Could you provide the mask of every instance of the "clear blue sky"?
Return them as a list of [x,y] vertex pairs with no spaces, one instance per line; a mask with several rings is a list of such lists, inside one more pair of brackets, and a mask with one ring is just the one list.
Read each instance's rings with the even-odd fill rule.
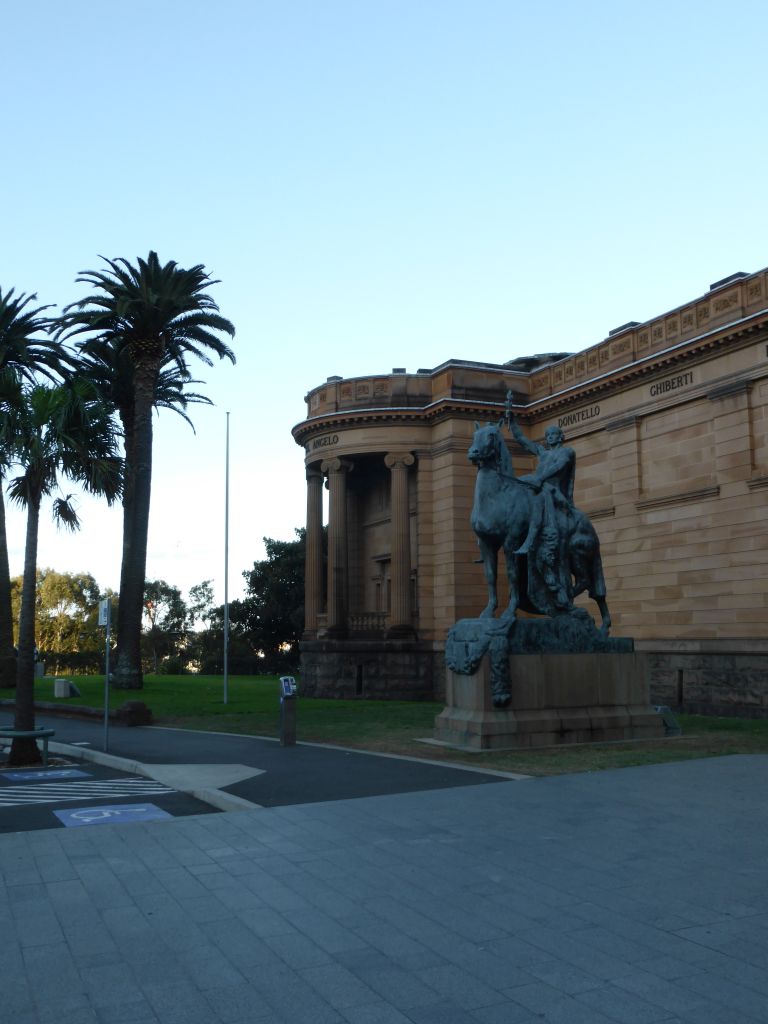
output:
[[[183,265],[202,262],[221,283],[211,291],[236,327],[237,366],[199,367],[215,410],[195,410],[196,435],[167,411],[158,417],[148,572],[183,588],[210,577],[223,598],[224,411],[231,411],[230,596],[240,593],[242,571],[263,555],[262,536],[290,539],[305,517],[304,460],[289,431],[305,415],[304,394],[331,374],[348,376],[435,365],[451,357],[502,361],[530,352],[583,349],[629,319],[644,320],[705,292],[710,283],[737,270],[754,271],[768,264],[766,150],[768,5],[749,0],[730,10],[712,2],[518,2],[514,0],[219,0],[137,0],[129,6],[84,0],[29,0],[4,7],[0,90],[4,109],[0,282],[61,306],[86,294],[75,275],[104,256],[135,258],[152,250]],[[118,588],[121,514],[82,500],[83,532],[71,539],[45,527],[38,561],[57,569],[91,571],[102,585]],[[9,521],[12,572],[21,572],[24,521],[16,514]]]

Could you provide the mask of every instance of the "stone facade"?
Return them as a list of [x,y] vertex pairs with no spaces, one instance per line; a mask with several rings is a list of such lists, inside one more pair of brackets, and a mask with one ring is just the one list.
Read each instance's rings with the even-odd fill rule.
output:
[[444,652],[425,642],[399,639],[367,639],[353,632],[345,639],[304,640],[302,644],[301,692],[305,695],[350,699],[363,696],[370,699],[429,700],[444,684]]
[[[584,352],[521,359],[502,365],[452,359],[433,369],[354,379],[332,378],[307,394],[307,418],[293,429],[295,440],[305,448],[308,484],[308,557],[304,677],[325,679],[315,692],[333,692],[332,676],[353,677],[358,695],[380,695],[381,681],[359,659],[354,643],[362,638],[396,654],[395,643],[407,641],[423,648],[424,670],[392,669],[392,693],[422,695],[430,675],[436,697],[445,691],[439,656],[448,629],[459,619],[475,616],[485,605],[486,591],[475,538],[469,523],[476,472],[466,459],[475,422],[501,419],[506,391],[512,389],[517,417],[527,435],[539,441],[548,425],[561,425],[577,455],[575,503],[591,517],[600,537],[614,635],[634,637],[637,651],[648,651],[654,700],[695,710],[768,715],[768,536],[765,525],[768,474],[768,274],[767,270],[720,281],[701,297],[648,322],[627,324]],[[324,568],[321,540],[323,478],[329,488],[328,555]],[[317,660],[327,657],[317,642],[334,640],[336,669],[321,673]],[[531,458],[509,438],[516,474],[532,470]]]

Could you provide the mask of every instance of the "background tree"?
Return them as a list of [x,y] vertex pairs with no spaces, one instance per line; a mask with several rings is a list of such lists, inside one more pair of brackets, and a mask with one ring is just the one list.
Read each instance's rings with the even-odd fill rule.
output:
[[[9,445],[13,436],[13,448],[23,471],[10,482],[10,498],[26,508],[27,516],[22,592],[19,622],[15,716],[14,727],[19,730],[34,729],[34,692],[36,571],[39,519],[42,498],[55,495],[60,477],[76,482],[91,493],[105,496],[110,503],[119,496],[121,483],[121,462],[117,454],[117,442],[113,422],[91,383],[82,378],[53,388],[35,385],[25,390],[25,401],[4,424],[6,435],[0,439]],[[15,737],[12,743],[8,763],[13,765],[38,763],[40,755],[34,740]],[[54,497],[53,514],[56,522],[74,530],[80,526],[71,495]]]
[[[72,362],[61,346],[45,336],[51,320],[43,315],[48,306],[32,306],[37,299],[35,294],[16,294],[12,288],[5,293],[0,286],[0,419],[9,416],[9,403],[19,402],[21,380],[34,381],[36,373],[52,380]],[[4,498],[4,478],[8,469],[7,451],[0,450],[0,686],[15,685],[16,662],[12,639],[13,622],[11,614],[10,583]]]
[[157,673],[162,659],[173,658],[178,659],[185,642],[188,628],[188,611],[179,589],[163,580],[146,581],[145,589],[144,616],[145,627],[142,638],[142,648],[145,658],[149,662],[152,672]]
[[[184,653],[184,662],[194,670],[206,674],[221,675],[223,668],[224,605],[213,607],[207,620],[207,628],[189,632]],[[228,647],[228,670],[231,675],[243,674],[247,675],[260,674],[268,671],[264,657],[255,649],[250,641],[246,627],[238,624],[233,625],[230,618],[230,633]],[[235,613],[241,602],[230,602],[230,616]]]
[[60,573],[50,568],[38,569],[36,592],[37,644],[41,651],[67,653],[77,651],[82,646],[83,634],[89,618],[97,608],[100,597],[100,589],[94,577],[88,573]]
[[[113,596],[109,590],[103,595],[91,573],[58,572],[50,568],[37,569],[36,600],[36,640],[41,660],[45,663],[48,674],[61,674],[67,672],[98,672],[103,670],[104,648],[104,629],[98,625],[98,602],[103,597]],[[11,579],[11,589],[14,623],[18,624],[23,577],[18,576]]]
[[214,596],[212,580],[206,580],[190,588],[187,604],[190,622],[191,626],[208,624],[215,613]]
[[152,453],[152,409],[156,403],[158,382],[162,369],[172,361],[183,378],[189,380],[187,360],[192,355],[211,365],[210,353],[234,361],[234,355],[218,334],[234,335],[234,326],[220,314],[216,302],[203,290],[215,284],[200,264],[186,271],[173,262],[162,265],[153,250],[146,260],[138,259],[136,266],[124,259],[106,260],[107,270],[85,271],[76,279],[96,288],[94,294],[67,307],[60,322],[59,337],[89,336],[78,344],[84,356],[96,356],[120,375],[129,388],[118,407],[124,433],[125,459],[123,546],[117,628],[117,651],[114,685],[123,688],[140,688],[143,684],[140,647],[151,487]]
[[[223,670],[223,630],[224,606],[215,606],[212,580],[206,580],[190,588],[187,603],[190,627],[183,652],[185,665],[204,674],[220,674]],[[256,660],[250,647],[246,642],[235,643],[234,650],[230,642],[229,665],[231,673],[234,661],[244,658],[252,665]]]
[[241,601],[232,602],[230,609],[231,632],[235,638],[246,638],[253,651],[263,656],[263,671],[274,672],[293,670],[298,666],[298,644],[304,624],[305,530],[296,529],[297,539],[293,541],[281,541],[265,537],[266,559],[254,563],[253,569],[242,572],[246,582],[246,597]]

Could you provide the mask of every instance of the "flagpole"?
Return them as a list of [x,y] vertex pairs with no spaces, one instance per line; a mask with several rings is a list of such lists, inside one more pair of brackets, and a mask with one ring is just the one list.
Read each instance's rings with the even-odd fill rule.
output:
[[225,465],[225,518],[224,541],[224,625],[223,648],[223,703],[228,705],[228,651],[229,629],[229,604],[228,600],[229,552],[229,422],[230,412],[226,412],[226,442]]

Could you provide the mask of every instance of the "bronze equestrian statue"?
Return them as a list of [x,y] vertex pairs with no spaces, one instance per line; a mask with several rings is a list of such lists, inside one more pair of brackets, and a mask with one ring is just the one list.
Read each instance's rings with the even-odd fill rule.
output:
[[468,456],[478,470],[471,521],[480,548],[488,590],[488,603],[480,617],[493,616],[497,606],[497,563],[499,549],[505,554],[510,596],[504,618],[513,617],[518,609],[551,616],[573,614],[573,600],[585,590],[600,608],[602,634],[607,635],[611,624],[598,537],[588,517],[572,504],[576,454],[563,444],[564,438],[559,426],[547,428],[544,447],[526,439],[513,417],[508,413],[509,428],[521,444],[538,457],[537,470],[530,475],[516,476],[502,433],[503,419],[496,424],[476,425]]

